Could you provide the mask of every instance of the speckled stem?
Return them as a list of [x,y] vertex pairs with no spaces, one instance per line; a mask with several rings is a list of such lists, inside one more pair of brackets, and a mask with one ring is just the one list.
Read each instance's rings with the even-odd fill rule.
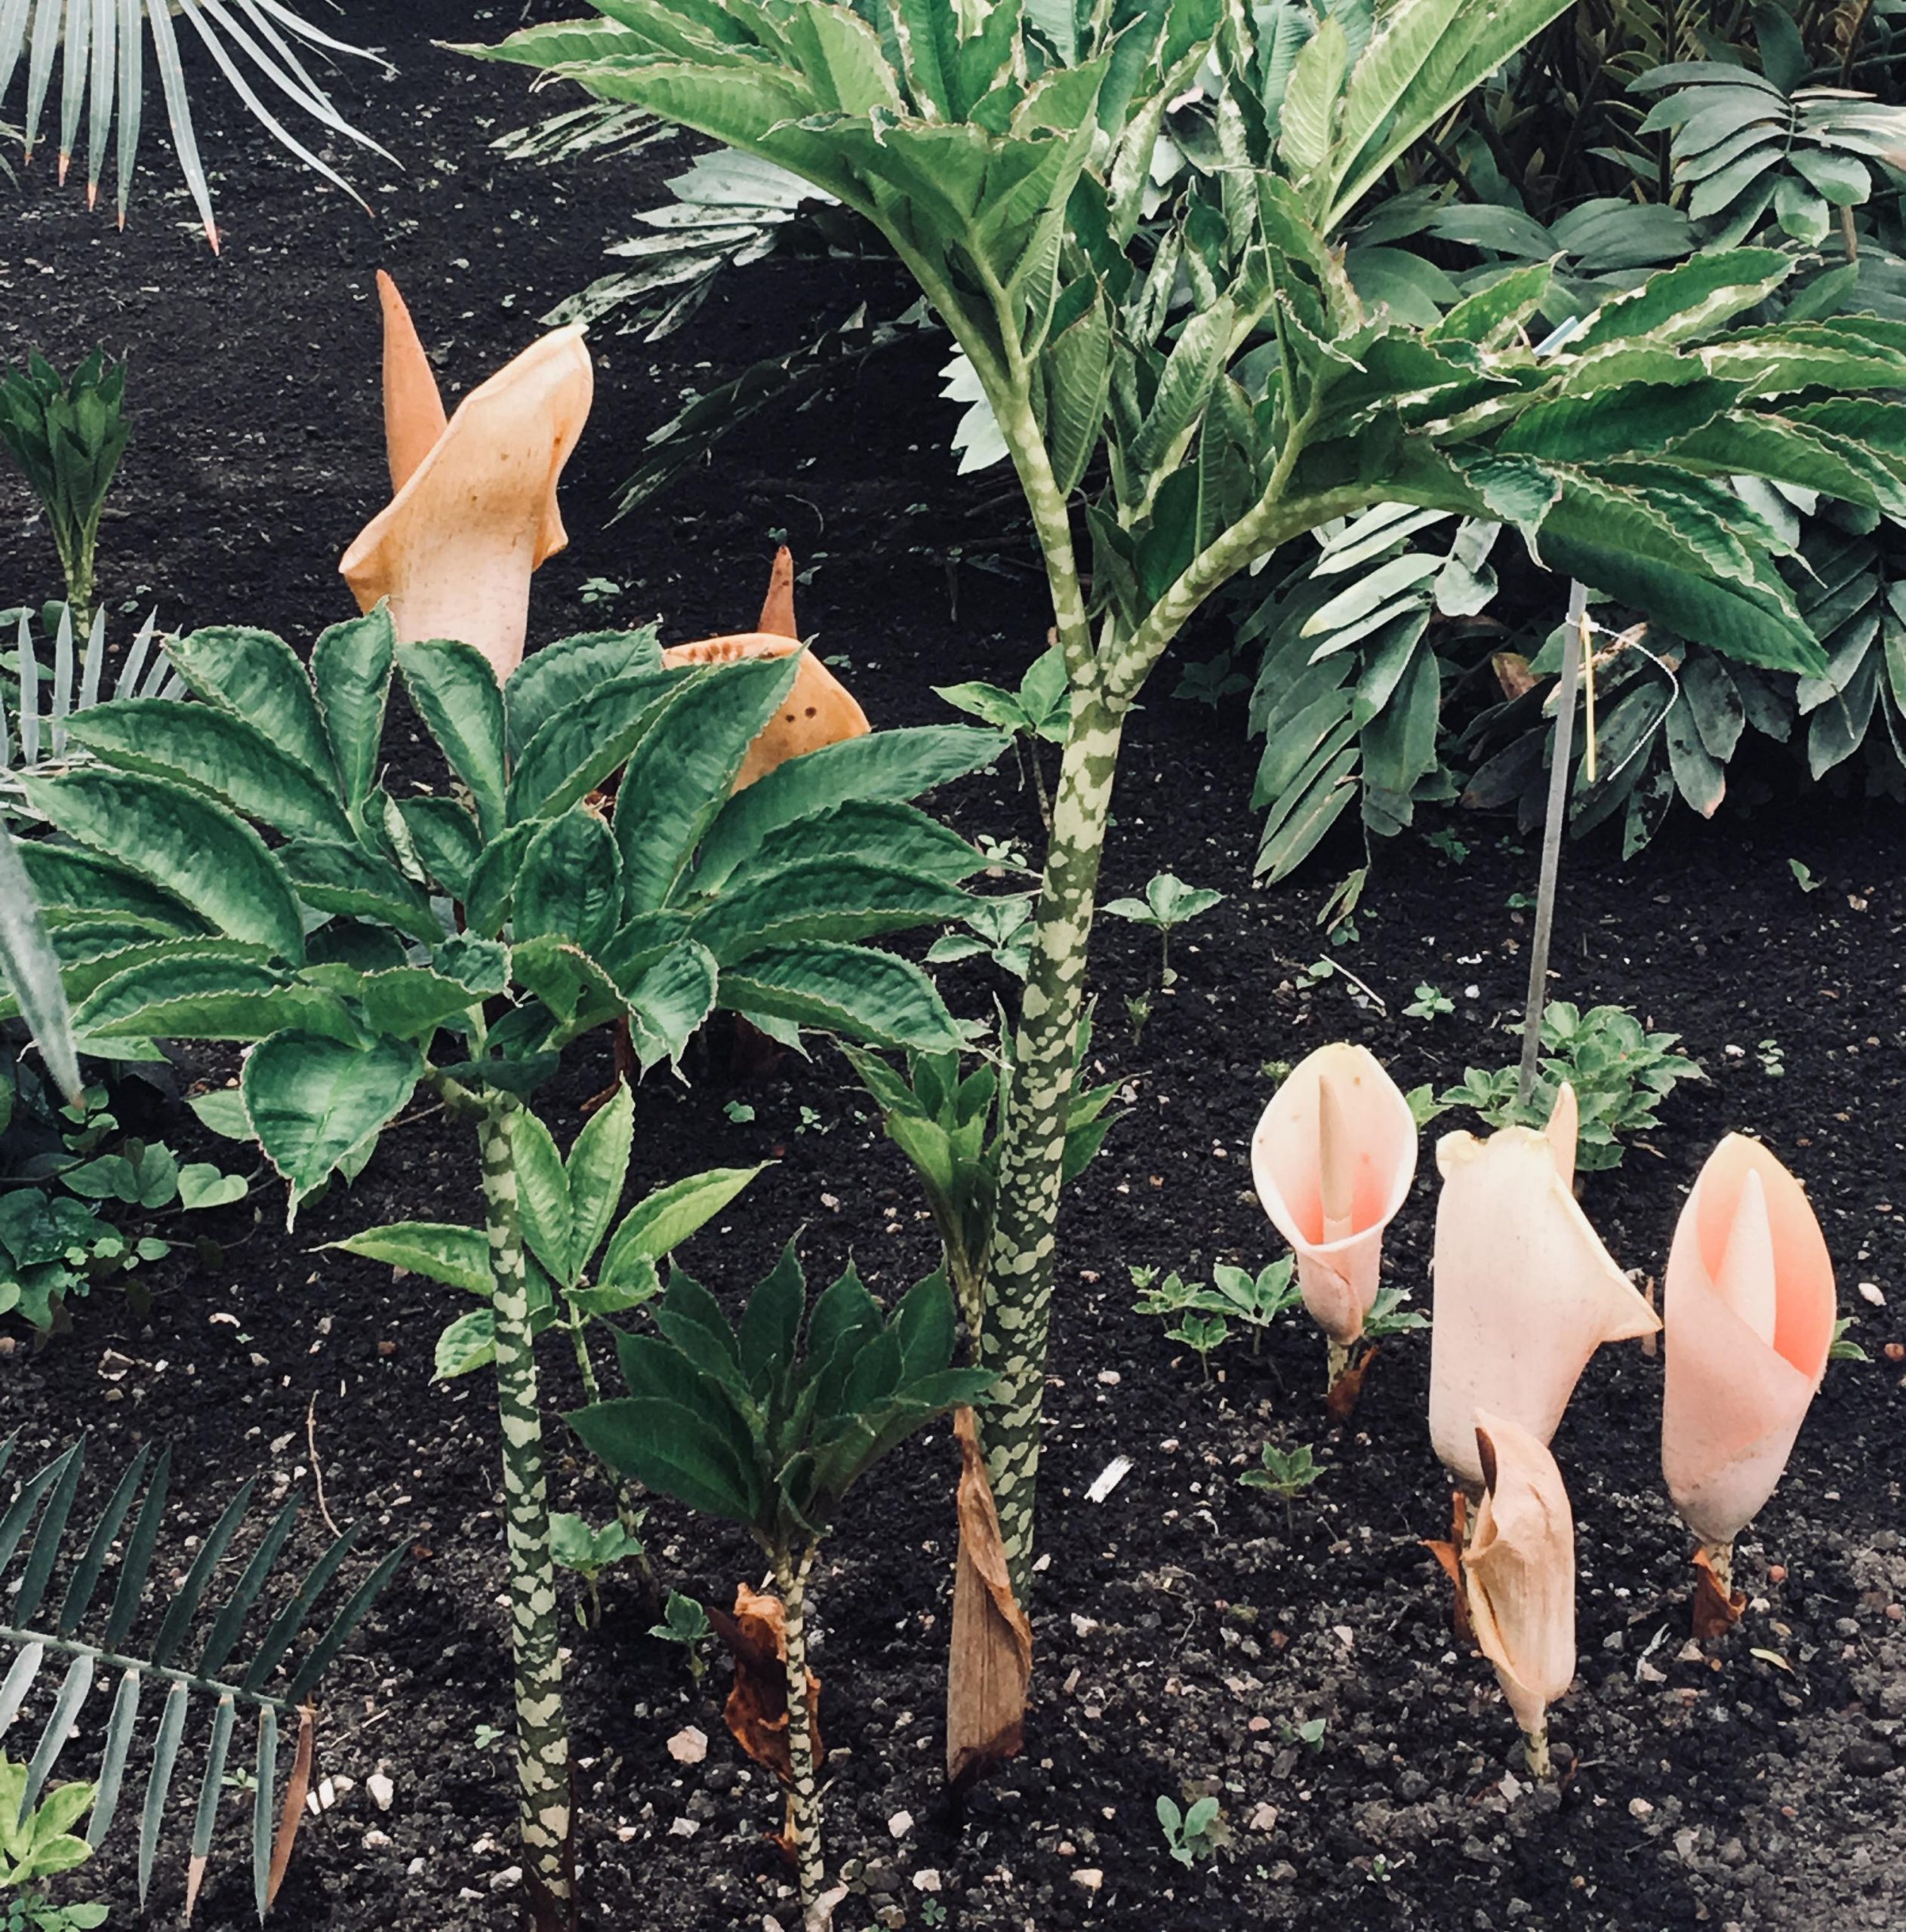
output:
[[1548,1726],[1546,1719],[1538,1730],[1523,1733],[1526,1766],[1532,1777],[1541,1782],[1553,1781],[1554,1772],[1550,1755]]
[[1353,1357],[1353,1345],[1339,1340],[1333,1337],[1327,1337],[1327,1369],[1326,1387],[1326,1393],[1334,1389],[1341,1379],[1350,1369]]
[[805,1589],[816,1551],[811,1546],[796,1564],[790,1557],[776,1555],[776,1581],[783,1598],[786,1644],[786,1680],[789,1718],[788,1741],[793,1781],[790,1796],[799,1894],[805,1924],[813,1926],[825,1884],[818,1774],[807,1690]]
[[988,1257],[980,1363],[995,1374],[994,1404],[984,1414],[983,1441],[1014,1590],[1024,1603],[1033,1553],[1035,1497],[1062,1169],[1095,895],[1121,733],[1122,708],[1107,705],[1095,688],[1075,687],[1072,721],[1063,758],[1015,1053],[1014,1077],[1001,1163],[996,1223]]
[[503,1485],[518,1744],[520,1826],[533,1920],[540,1927],[572,1922],[571,1792],[567,1724],[562,1694],[558,1603],[552,1557],[537,1373],[534,1357],[513,1134],[519,1103],[508,1094],[489,1096],[479,1125],[486,1225],[492,1271],[496,1374],[503,1452]]
[[1733,1564],[1734,1547],[1732,1540],[1720,1542],[1704,1543],[1701,1548],[1723,1598],[1731,1600],[1733,1595]]

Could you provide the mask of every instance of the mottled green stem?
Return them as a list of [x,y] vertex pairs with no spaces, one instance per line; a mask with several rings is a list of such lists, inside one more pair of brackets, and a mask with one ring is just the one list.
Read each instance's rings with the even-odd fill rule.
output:
[[1326,1393],[1335,1388],[1338,1382],[1350,1367],[1353,1358],[1353,1346],[1332,1337],[1327,1338]]
[[1033,1514],[1063,1159],[1094,900],[1122,728],[1122,711],[1107,705],[1095,688],[1074,687],[1072,720],[1063,758],[1018,1030],[999,1182],[997,1211],[987,1272],[987,1305],[979,1361],[996,1377],[993,1405],[984,1413],[983,1441],[1015,1592],[1024,1602],[1033,1550]]
[[1550,1753],[1549,1729],[1546,1718],[1538,1730],[1523,1734],[1526,1767],[1532,1777],[1541,1782],[1552,1782],[1555,1774]]
[[519,1103],[504,1093],[488,1095],[479,1122],[486,1226],[492,1272],[496,1374],[503,1451],[503,1483],[518,1745],[520,1824],[532,1919],[540,1931],[574,1923],[569,1739],[562,1694],[558,1603],[552,1556],[537,1381],[534,1354],[513,1134]]
[[774,1561],[777,1581],[783,1600],[786,1644],[786,1680],[789,1718],[788,1737],[792,1773],[791,1817],[796,1851],[798,1885],[805,1923],[811,1932],[825,1927],[828,1914],[821,1901],[825,1880],[818,1773],[807,1689],[805,1589],[818,1546],[810,1545],[796,1563],[787,1552],[777,1552]]

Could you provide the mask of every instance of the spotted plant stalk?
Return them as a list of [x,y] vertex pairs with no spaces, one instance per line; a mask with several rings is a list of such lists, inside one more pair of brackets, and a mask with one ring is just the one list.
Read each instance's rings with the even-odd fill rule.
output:
[[[485,53],[563,75],[605,99],[636,104],[807,178],[874,226],[916,278],[971,365],[1023,488],[1045,566],[1073,703],[1022,1006],[978,1343],[996,1395],[981,1425],[1015,1588],[1028,1577],[1059,1200],[1094,897],[1124,720],[1161,655],[1215,591],[1277,545],[1380,502],[1513,524],[1551,567],[1653,611],[1681,634],[1772,666],[1820,672],[1824,663],[1774,563],[1784,546],[1725,480],[1749,473],[1906,508],[1906,460],[1866,450],[1830,389],[1906,389],[1906,356],[1872,319],[1731,326],[1771,302],[1796,265],[1775,251],[1706,254],[1615,300],[1546,356],[1531,346],[1571,309],[1541,263],[1501,274],[1426,327],[1363,301],[1346,272],[1341,231],[1409,149],[1566,8],[1566,0],[1392,0],[1374,33],[1358,9],[1196,0],[956,5],[946,0],[592,0],[608,20],[529,27]],[[1316,705],[1318,743],[1286,795],[1299,801],[1285,849],[1309,851],[1355,794],[1359,760],[1377,761],[1402,800],[1436,761],[1433,731],[1384,740],[1381,700],[1368,719],[1348,703]],[[1194,89],[1211,102],[1217,165],[1188,172],[1147,218],[1150,164],[1169,104]],[[1378,675],[1387,697],[1431,648],[1402,623],[1308,671],[1321,700]]]
[[542,1426],[514,1136],[521,1103],[507,1092],[492,1091],[477,1118],[492,1293],[495,1364],[501,1435],[515,1705],[517,1715],[519,1819],[533,1923],[560,1925],[574,1918],[568,1728],[562,1700],[559,1614],[543,1457]]

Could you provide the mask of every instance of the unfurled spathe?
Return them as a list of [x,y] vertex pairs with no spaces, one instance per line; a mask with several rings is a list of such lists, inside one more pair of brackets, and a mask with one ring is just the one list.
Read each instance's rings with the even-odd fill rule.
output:
[[1296,1254],[1298,1281],[1307,1308],[1327,1335],[1340,1345],[1355,1342],[1378,1293],[1384,1232],[1406,1198],[1415,1172],[1418,1134],[1408,1101],[1375,1057],[1361,1045],[1337,1042],[1318,1049],[1291,1071],[1262,1115],[1252,1141],[1253,1177],[1267,1214]]

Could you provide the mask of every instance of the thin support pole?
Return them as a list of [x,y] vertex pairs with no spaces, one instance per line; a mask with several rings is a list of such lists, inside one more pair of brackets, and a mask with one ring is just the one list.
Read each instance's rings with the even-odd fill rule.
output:
[[1538,1077],[1541,1020],[1547,995],[1547,977],[1563,840],[1566,829],[1577,693],[1589,644],[1585,586],[1578,581],[1571,585],[1541,865],[1541,873],[1525,1009],[1518,1094],[1519,1103],[1526,1108],[1532,1098]]

